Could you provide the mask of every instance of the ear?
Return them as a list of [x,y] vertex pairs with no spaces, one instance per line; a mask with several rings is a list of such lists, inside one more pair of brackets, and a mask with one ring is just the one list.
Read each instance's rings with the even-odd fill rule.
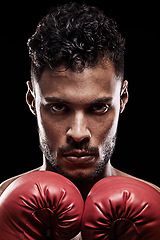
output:
[[120,99],[121,97],[120,102],[121,100],[120,105],[120,113],[122,113],[125,108],[125,106],[128,101],[128,96],[129,98],[128,91],[128,82],[126,79],[123,83],[121,91]]
[[26,101],[31,111],[34,115],[36,115],[35,102],[35,98],[33,90],[32,83],[30,81],[26,81],[28,82],[26,83],[28,88],[26,95]]

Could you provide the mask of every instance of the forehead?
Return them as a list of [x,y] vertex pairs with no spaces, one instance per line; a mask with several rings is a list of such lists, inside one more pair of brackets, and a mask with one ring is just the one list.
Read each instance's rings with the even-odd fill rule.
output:
[[36,83],[36,88],[40,95],[45,98],[50,97],[55,97],[64,99],[70,101],[82,102],[87,101],[91,101],[94,99],[105,97],[113,97],[113,95],[120,91],[121,85],[121,81],[115,74],[114,67],[112,63],[108,63],[107,66],[98,65],[93,68],[85,68],[83,72],[78,73],[70,70],[64,71],[52,71],[48,69],[44,71],[38,83]]

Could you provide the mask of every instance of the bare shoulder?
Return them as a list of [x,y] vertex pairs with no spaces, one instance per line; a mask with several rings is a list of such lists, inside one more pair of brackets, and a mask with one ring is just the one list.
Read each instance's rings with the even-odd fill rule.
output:
[[0,197],[2,194],[9,185],[18,178],[28,173],[38,171],[42,168],[40,167],[35,169],[34,169],[28,172],[15,176],[6,180],[0,184]]
[[114,175],[121,176],[123,176],[133,178],[143,182],[149,185],[154,188],[159,192],[160,192],[160,188],[157,186],[149,182],[142,179],[137,178],[133,176],[123,172],[117,169],[113,168],[114,170]]

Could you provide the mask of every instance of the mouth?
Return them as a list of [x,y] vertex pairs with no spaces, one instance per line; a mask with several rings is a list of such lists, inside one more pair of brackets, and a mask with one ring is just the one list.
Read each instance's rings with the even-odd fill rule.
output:
[[64,153],[63,156],[64,159],[73,164],[87,164],[94,161],[94,160],[96,156],[96,154],[83,151],[74,151],[72,152]]

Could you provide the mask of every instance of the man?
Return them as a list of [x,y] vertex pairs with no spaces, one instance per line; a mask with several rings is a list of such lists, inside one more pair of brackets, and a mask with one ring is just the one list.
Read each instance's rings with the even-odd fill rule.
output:
[[[125,42],[121,35],[117,30],[114,21],[108,18],[100,11],[96,8],[83,5],[82,7],[74,3],[65,5],[53,9],[39,24],[34,35],[29,39],[28,43],[29,53],[32,60],[31,67],[31,81],[27,82],[28,90],[26,97],[31,112],[36,116],[39,132],[40,143],[43,154],[43,165],[34,171],[47,170],[59,173],[71,180],[79,189],[84,199],[93,185],[100,179],[110,176],[124,176],[133,177],[116,169],[111,165],[110,160],[115,146],[117,129],[119,116],[123,111],[128,100],[128,82],[124,79],[124,46]],[[9,184],[22,175],[7,180],[1,184],[1,195]],[[159,191],[158,187],[150,183],[147,183]]]

